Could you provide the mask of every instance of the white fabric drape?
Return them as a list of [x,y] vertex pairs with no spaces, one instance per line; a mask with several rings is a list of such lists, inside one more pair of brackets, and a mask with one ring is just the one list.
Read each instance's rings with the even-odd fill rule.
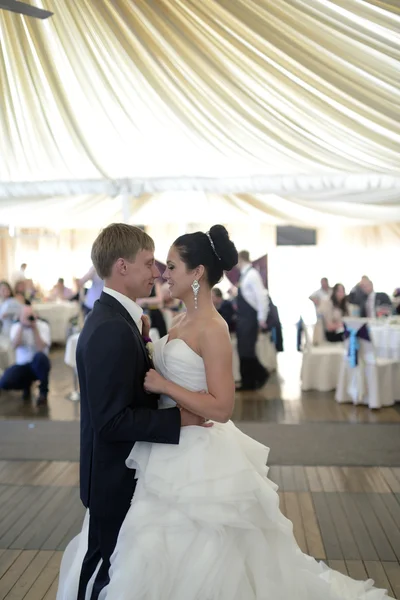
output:
[[[16,194],[7,182],[30,183],[23,195],[63,195],[62,186],[81,194],[108,194],[117,178],[141,178],[138,194],[162,192],[155,177],[189,178],[191,190],[199,177],[250,177],[246,190],[213,188],[214,192],[249,191],[278,194],[264,183],[261,190],[253,176],[353,173],[375,173],[397,174],[400,164],[399,82],[400,78],[399,12],[390,1],[284,0],[280,2],[241,0],[175,0],[136,0],[37,0],[36,4],[51,8],[55,16],[44,22],[0,10],[0,33],[2,40],[0,114],[0,176],[3,199]],[[37,182],[63,181],[53,190]],[[176,189],[176,181],[168,180],[169,190]],[[89,180],[98,180],[99,186],[94,190]],[[117,185],[116,193],[124,193]]]

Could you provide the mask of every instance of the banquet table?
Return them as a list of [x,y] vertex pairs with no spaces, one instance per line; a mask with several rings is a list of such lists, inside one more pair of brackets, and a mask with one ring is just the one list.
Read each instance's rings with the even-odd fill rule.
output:
[[381,320],[362,318],[345,318],[344,321],[347,326],[357,330],[365,323],[368,325],[370,333],[377,357],[380,358],[394,359],[400,361],[400,325],[390,319]]
[[79,315],[79,302],[61,302],[36,303],[32,305],[38,317],[42,318],[48,321],[51,329],[51,339],[53,343],[65,343],[67,339],[67,333],[70,320]]

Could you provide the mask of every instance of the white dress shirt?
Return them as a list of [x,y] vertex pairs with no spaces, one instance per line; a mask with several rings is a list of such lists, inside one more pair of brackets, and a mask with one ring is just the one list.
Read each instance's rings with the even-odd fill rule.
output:
[[138,327],[139,331],[142,332],[142,323],[141,318],[143,314],[143,309],[135,302],[123,294],[117,291],[107,287],[103,287],[103,292],[108,294],[116,299],[128,312]]
[[266,322],[269,308],[269,298],[268,291],[264,286],[260,273],[255,268],[250,265],[246,265],[241,270],[240,290],[246,302],[257,311],[258,323]]
[[[35,344],[34,334],[31,327],[23,327],[22,340],[22,344],[15,349],[15,364],[20,365],[24,365],[32,362],[34,356],[38,351]],[[37,320],[36,322],[39,334],[42,340],[46,345],[45,349],[41,351],[48,355],[51,344],[51,336],[49,324],[45,321]],[[21,326],[19,322],[12,325],[10,333],[10,340],[13,342],[17,335]]]
[[376,312],[375,303],[376,295],[375,291],[372,291],[368,296],[366,302],[366,314],[368,318],[375,318],[376,316]]
[[330,288],[327,290],[322,289],[324,288],[320,288],[320,289],[311,294],[310,299],[316,302],[317,307],[321,302],[326,300],[330,298],[332,293],[332,289]]

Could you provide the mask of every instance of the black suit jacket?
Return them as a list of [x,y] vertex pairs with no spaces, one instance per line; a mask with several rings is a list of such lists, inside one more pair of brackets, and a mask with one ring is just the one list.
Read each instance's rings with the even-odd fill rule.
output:
[[[376,308],[383,305],[387,306],[391,306],[393,304],[392,303],[389,297],[386,293],[381,292],[377,292],[375,295],[375,308]],[[360,316],[363,317],[367,317],[367,308],[368,296],[364,301],[360,308]]]
[[158,410],[158,397],[144,393],[143,383],[145,375],[151,366],[140,332],[128,312],[115,298],[103,292],[86,320],[78,341],[77,352],[77,365],[81,397],[81,436],[80,485],[81,499],[85,507],[89,507],[91,513],[101,518],[124,516],[129,508],[135,488],[134,471],[126,467],[125,462],[135,442],[139,441],[178,444],[180,435],[180,413],[177,408]]

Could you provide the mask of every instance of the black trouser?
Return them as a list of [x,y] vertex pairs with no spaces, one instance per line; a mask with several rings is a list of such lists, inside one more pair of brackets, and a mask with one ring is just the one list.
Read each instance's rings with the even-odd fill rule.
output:
[[48,389],[49,373],[51,368],[51,364],[47,355],[42,352],[37,352],[34,356],[32,362],[24,365],[13,365],[6,370],[0,380],[0,388],[7,390],[23,390],[28,392],[33,382],[39,380],[40,383],[39,388],[40,393],[44,395],[48,394]]
[[110,559],[115,547],[120,529],[124,520],[125,514],[117,518],[101,518],[90,515],[88,541],[88,549],[83,562],[80,578],[78,594],[77,600],[85,600],[86,590],[88,583],[93,575],[100,561],[102,560],[102,564],[96,576],[91,595],[91,600],[97,600],[101,591],[109,582],[109,577]]

